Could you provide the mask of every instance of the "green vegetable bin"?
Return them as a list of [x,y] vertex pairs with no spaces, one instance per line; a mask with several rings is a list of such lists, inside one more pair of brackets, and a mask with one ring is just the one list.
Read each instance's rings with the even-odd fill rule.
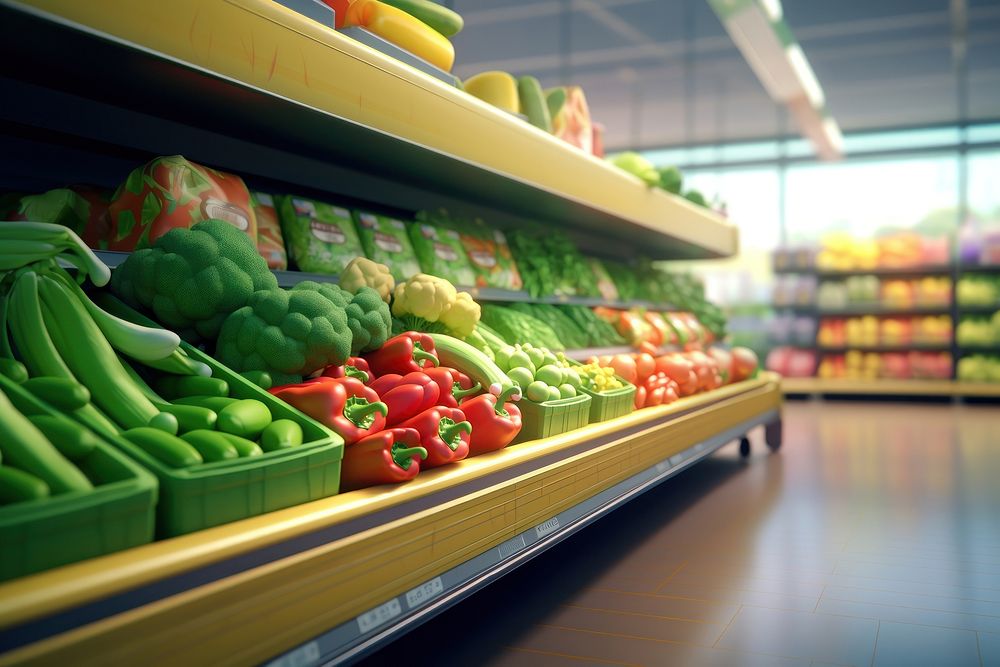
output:
[[[154,538],[154,508],[157,497],[157,481],[152,475],[100,437],[95,450],[76,464],[95,485],[92,491],[66,493],[39,500],[27,501],[0,507],[0,580],[6,580],[147,543]],[[18,410],[30,414],[61,414],[56,410],[40,401],[5,377],[0,376],[0,387]]]
[[[343,442],[338,435],[192,346],[182,342],[183,349],[190,357],[211,367],[213,376],[227,381],[231,397],[256,399],[267,405],[274,419],[290,419],[299,423],[303,431],[303,444],[297,447],[267,452],[260,456],[205,463],[185,468],[168,467],[135,445],[122,438],[119,446],[130,456],[155,474],[160,483],[160,501],[157,508],[157,538],[171,537],[338,494]],[[134,322],[156,326],[149,319],[135,312]]]
[[516,403],[522,414],[522,428],[512,444],[548,437],[586,426],[589,420],[591,399],[590,395],[582,394],[575,397],[538,403],[524,399]]
[[[580,390],[591,398],[589,418],[589,423],[597,423],[628,414],[634,409],[636,387],[619,376],[614,376],[625,385],[622,388],[600,392],[593,391],[581,386]],[[571,362],[575,366],[583,365],[576,362]]]

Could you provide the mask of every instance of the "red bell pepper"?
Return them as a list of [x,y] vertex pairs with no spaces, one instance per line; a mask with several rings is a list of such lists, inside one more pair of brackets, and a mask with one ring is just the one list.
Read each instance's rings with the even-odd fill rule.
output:
[[411,331],[403,333],[388,340],[380,349],[365,355],[371,370],[378,376],[390,373],[404,375],[408,373],[421,371],[426,367],[439,366],[433,339],[426,334]]
[[322,376],[302,383],[275,387],[268,391],[274,395],[330,428],[343,438],[347,446],[367,436],[382,430],[385,426],[385,417],[388,411],[386,404],[379,401],[377,393],[355,378],[344,378],[336,379]]
[[459,401],[482,392],[482,387],[480,383],[473,384],[470,378],[465,374],[453,369],[445,367],[428,368],[424,372],[439,386],[440,392],[438,404],[442,406],[454,408],[459,407]]
[[469,453],[470,436],[474,428],[466,419],[462,409],[455,408],[434,407],[424,411],[418,415],[400,424],[401,428],[415,429],[420,435],[420,443],[428,452],[423,464],[425,469],[443,465],[464,459]]
[[376,379],[374,374],[371,371],[367,361],[361,357],[349,357],[344,365],[340,366],[329,366],[323,371],[322,376],[335,378],[352,377],[357,379],[365,384],[369,384]]
[[418,459],[427,459],[427,450],[420,446],[420,434],[413,428],[393,428],[369,435],[349,447],[345,448],[341,464],[340,481],[341,492],[382,484],[397,483],[412,479],[421,471]]
[[477,455],[501,449],[509,444],[522,429],[521,412],[513,402],[505,402],[509,399],[518,400],[520,396],[515,386],[504,391],[499,397],[489,393],[464,400],[461,404],[461,408],[467,420],[471,423],[475,435],[470,446],[470,455]]
[[381,401],[387,405],[386,425],[391,427],[409,419],[432,407],[439,405],[440,387],[425,372],[412,372],[405,375],[393,374],[382,375],[368,386],[378,394]]
[[647,394],[647,390],[645,386],[641,385],[637,385],[635,394],[634,399],[634,405],[635,409],[646,407]]

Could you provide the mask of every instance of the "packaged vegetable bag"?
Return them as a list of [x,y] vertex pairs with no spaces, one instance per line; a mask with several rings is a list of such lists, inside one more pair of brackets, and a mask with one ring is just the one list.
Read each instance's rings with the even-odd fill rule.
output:
[[132,171],[116,191],[109,206],[110,234],[108,248],[112,250],[129,251],[147,247],[155,240],[173,228],[189,228],[196,223],[210,219],[224,220],[244,232],[255,242],[257,236],[256,219],[251,205],[249,192],[241,177],[194,164],[181,156],[159,157]]
[[40,222],[64,225],[77,233],[90,248],[107,249],[110,231],[107,213],[109,200],[107,192],[88,186],[73,186],[69,188],[54,189],[40,194],[23,196],[3,214],[0,214],[0,219]]
[[457,286],[475,286],[475,274],[469,262],[458,231],[453,229],[435,224],[431,216],[421,211],[416,222],[409,226],[409,232],[413,247],[423,272],[447,280]]
[[276,209],[271,195],[257,192],[251,192],[251,202],[257,222],[257,249],[267,262],[269,268],[275,270],[285,270],[287,266],[287,254]]
[[524,286],[505,236],[500,230],[491,230],[480,219],[475,222],[456,223],[461,241],[476,277],[476,286],[485,286],[513,290],[519,290]]
[[362,211],[355,211],[354,216],[363,250],[369,259],[388,266],[396,281],[402,281],[420,273],[420,265],[409,238],[405,223],[396,219]]
[[290,257],[301,271],[330,274],[339,274],[351,259],[364,254],[349,210],[341,207],[296,196],[283,196],[278,198],[278,212],[287,249]]

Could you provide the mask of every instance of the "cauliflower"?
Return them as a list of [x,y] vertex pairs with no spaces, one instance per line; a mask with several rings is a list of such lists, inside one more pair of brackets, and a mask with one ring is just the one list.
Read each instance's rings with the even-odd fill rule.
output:
[[262,290],[277,289],[277,281],[247,235],[227,222],[213,219],[194,224],[190,229],[176,228],[159,237],[151,247],[135,251],[112,274],[112,290],[126,303],[151,313],[160,324],[176,331],[187,341],[213,340],[218,334],[224,320],[233,312],[245,305],[253,293]]
[[403,329],[434,333],[446,333],[463,338],[472,332],[480,318],[480,308],[466,292],[458,293],[453,285],[446,280],[425,274],[418,274],[396,286],[392,308],[392,314],[401,320]]
[[356,257],[348,263],[340,275],[339,279],[341,287],[349,292],[354,293],[363,287],[369,287],[375,290],[384,302],[389,303],[395,284],[394,280],[388,267],[363,257]]

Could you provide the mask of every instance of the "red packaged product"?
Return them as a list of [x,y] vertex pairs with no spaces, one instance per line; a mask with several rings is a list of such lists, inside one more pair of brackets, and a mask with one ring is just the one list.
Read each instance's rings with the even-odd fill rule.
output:
[[157,158],[131,172],[115,193],[109,208],[111,234],[108,246],[110,250],[129,251],[145,247],[174,227],[189,228],[199,222],[209,219],[221,219],[244,231],[256,244],[257,238],[257,224],[248,189],[241,177],[198,165],[180,156],[170,156]]
[[257,192],[251,192],[251,203],[256,220],[257,228],[257,236],[256,240],[258,251],[267,262],[269,268],[273,270],[286,270],[288,265],[287,253],[282,234],[279,218],[271,195]]

